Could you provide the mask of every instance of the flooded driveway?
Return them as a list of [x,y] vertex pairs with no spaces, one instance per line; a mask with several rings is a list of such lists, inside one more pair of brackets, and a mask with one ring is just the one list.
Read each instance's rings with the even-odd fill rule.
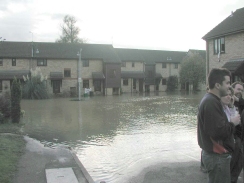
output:
[[23,121],[25,122],[24,131],[29,136],[38,140],[46,145],[51,147],[57,144],[63,144],[72,147],[85,167],[96,182],[102,181],[117,183],[126,182],[131,178],[140,173],[144,168],[159,163],[170,163],[194,161],[199,161],[200,157],[200,150],[197,144],[196,131],[196,117],[198,104],[205,92],[190,94],[185,93],[169,94],[163,92],[158,94],[142,95],[138,94],[134,95],[128,94],[124,94],[120,96],[96,96],[87,98],[83,101],[72,101],[68,98],[43,100],[21,100],[22,109],[26,111]]

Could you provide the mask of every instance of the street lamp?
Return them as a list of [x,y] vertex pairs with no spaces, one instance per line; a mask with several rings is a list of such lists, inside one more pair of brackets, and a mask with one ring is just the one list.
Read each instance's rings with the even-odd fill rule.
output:
[[82,47],[79,52],[78,51],[77,56],[79,56],[78,67],[78,81],[79,95],[79,102],[81,99],[81,86],[82,82],[81,73],[81,55]]
[[[32,62],[34,57],[34,49],[33,36],[33,32],[30,31],[28,32],[32,34],[32,42],[31,55],[31,63],[29,64],[31,69],[32,66]],[[37,48],[35,52],[37,55],[39,52],[39,51]]]

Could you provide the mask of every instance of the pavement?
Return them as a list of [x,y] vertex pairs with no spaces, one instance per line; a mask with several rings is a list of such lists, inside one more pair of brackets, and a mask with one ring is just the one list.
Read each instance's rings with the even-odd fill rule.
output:
[[[152,166],[148,167],[141,172],[130,180],[129,183],[207,183],[207,173],[204,173],[200,168],[200,162],[198,161],[192,161],[188,162],[168,163],[162,163]],[[243,183],[243,173],[242,171],[238,179],[237,183]]]
[[[24,153],[21,157],[18,166],[18,170],[14,178],[14,183],[47,183],[46,170],[64,170],[64,168],[72,168],[68,170],[74,172],[76,178],[79,183],[94,183],[94,182],[86,170],[77,157],[74,152],[66,147],[56,147],[54,148],[46,147],[38,141],[28,137],[29,136],[23,136],[26,141],[26,148]],[[55,176],[54,173],[50,176]],[[53,178],[49,180],[54,180]],[[60,183],[61,181],[57,181]]]
[[[74,174],[77,179],[77,183],[95,183],[92,178],[86,170],[75,154],[72,150],[66,147],[59,146],[51,148],[46,146],[38,141],[28,137],[29,136],[23,136],[26,141],[26,148],[24,153],[21,157],[18,166],[18,170],[14,178],[13,183],[49,183],[47,176],[47,171],[51,177],[49,177],[49,180],[55,180],[55,171],[57,174],[57,170],[62,170],[58,172],[60,173],[64,170],[71,170]],[[200,161],[189,161],[187,162],[177,162],[179,163],[162,162],[152,166],[147,167],[133,177],[127,182],[120,182],[123,183],[202,183],[207,182],[207,174],[202,172],[200,169]],[[239,178],[238,183],[243,183],[243,171]],[[65,183],[68,181],[62,181],[59,180],[50,182],[54,183]],[[60,178],[64,177],[59,175]]]

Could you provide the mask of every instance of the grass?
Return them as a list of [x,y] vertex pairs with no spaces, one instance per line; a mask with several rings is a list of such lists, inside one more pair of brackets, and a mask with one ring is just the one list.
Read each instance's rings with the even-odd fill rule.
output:
[[17,166],[20,158],[22,154],[24,151],[25,145],[25,141],[22,136],[20,130],[22,125],[20,124],[4,123],[6,124],[0,124],[0,182],[3,183],[12,183],[13,181],[14,176],[17,170]]

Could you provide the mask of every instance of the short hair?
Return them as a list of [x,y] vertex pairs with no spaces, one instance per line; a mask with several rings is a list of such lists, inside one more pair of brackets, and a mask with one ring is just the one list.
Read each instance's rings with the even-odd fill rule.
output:
[[231,77],[231,75],[230,71],[225,68],[213,68],[210,72],[208,76],[208,83],[209,89],[213,89],[216,83],[218,83],[222,85],[222,82],[226,79],[223,77],[227,76]]
[[243,86],[243,83],[241,81],[237,81],[233,83],[232,82],[232,86],[231,84],[232,88],[235,88],[236,85],[239,84]]

